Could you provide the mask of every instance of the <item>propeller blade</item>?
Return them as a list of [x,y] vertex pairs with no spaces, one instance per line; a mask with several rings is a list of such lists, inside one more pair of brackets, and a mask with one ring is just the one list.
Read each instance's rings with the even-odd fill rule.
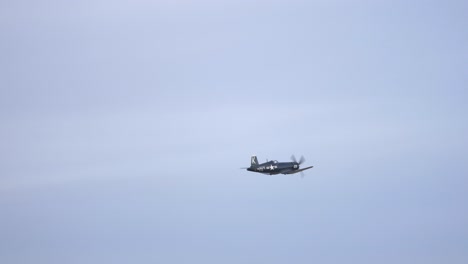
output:
[[302,170],[300,173],[301,174],[301,178],[304,178],[305,176],[305,175]]
[[305,159],[302,155],[298,163],[301,164],[306,161],[305,160]]
[[294,155],[292,155],[291,158],[292,161],[299,164],[299,165],[305,162],[305,159],[302,155],[301,157],[298,163],[298,161],[297,161]]
[[291,158],[292,161],[296,163],[297,163],[297,161],[294,155],[292,155]]

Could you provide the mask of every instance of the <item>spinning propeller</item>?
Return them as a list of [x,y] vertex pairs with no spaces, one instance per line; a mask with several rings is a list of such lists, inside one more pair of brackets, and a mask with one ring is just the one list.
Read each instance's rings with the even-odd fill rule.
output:
[[304,161],[305,163],[305,159],[302,155],[299,161],[298,163],[294,155],[292,155],[291,158],[291,160],[299,165],[303,163]]
[[[303,163],[305,162],[305,158],[301,155],[301,159],[300,157],[299,163],[296,159],[294,155],[292,155],[291,158],[292,161],[298,165],[298,169],[300,168],[299,166]],[[299,172],[301,173],[301,178],[303,178],[305,176],[303,172],[304,171]]]

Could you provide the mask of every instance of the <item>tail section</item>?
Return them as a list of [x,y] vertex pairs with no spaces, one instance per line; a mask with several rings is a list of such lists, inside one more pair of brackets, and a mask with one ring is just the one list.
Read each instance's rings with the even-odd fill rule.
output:
[[251,156],[251,166],[255,166],[259,164],[256,156]]

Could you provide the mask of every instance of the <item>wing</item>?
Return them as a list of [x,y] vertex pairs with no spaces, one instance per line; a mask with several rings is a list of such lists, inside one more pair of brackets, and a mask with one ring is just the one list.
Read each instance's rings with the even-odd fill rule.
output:
[[301,172],[308,169],[313,168],[313,166],[310,166],[305,168],[297,170],[291,170],[283,171],[280,173],[285,174],[294,174],[300,172]]

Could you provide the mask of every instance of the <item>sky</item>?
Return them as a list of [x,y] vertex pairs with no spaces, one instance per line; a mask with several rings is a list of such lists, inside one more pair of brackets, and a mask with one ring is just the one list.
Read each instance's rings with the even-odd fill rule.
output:
[[[276,1],[195,1],[183,0],[143,1],[39,1],[0,1],[0,263],[274,263],[468,263],[468,89],[468,5],[466,1],[362,1],[358,0]],[[257,155],[259,160],[289,161],[291,154],[307,158],[304,166],[314,166],[303,179],[297,175],[262,175],[239,169],[250,165],[250,155]]]

